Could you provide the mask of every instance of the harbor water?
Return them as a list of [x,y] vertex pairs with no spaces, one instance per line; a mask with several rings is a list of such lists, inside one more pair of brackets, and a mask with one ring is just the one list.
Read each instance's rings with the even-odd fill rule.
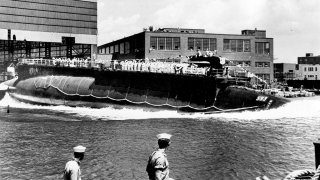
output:
[[170,165],[170,176],[177,180],[253,180],[259,176],[265,175],[271,179],[281,179],[292,171],[302,169],[315,169],[314,148],[313,144],[320,136],[320,96],[296,99],[288,104],[277,109],[262,111],[212,114],[203,114],[199,113],[191,114],[165,110],[159,110],[117,106],[112,105],[102,109],[93,109],[81,107],[51,106],[38,106],[18,102],[6,95],[0,102],[0,180],[45,179],[61,179],[65,163],[72,158],[72,147],[80,144],[87,147],[85,157],[81,165],[83,179],[124,180],[147,180],[147,174],[145,170],[149,154],[157,148],[156,134],[165,132],[173,135],[171,145],[167,152]]

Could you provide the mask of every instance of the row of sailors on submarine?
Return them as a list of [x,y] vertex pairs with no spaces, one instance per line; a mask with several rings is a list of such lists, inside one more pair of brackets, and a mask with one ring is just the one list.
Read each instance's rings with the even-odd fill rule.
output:
[[209,69],[210,68],[198,67],[194,64],[191,65],[187,63],[164,62],[160,61],[150,62],[144,62],[132,60],[124,60],[126,61],[121,61],[117,63],[113,63],[110,68],[114,70],[135,71],[149,72],[160,73],[164,73],[185,74],[197,74],[206,75],[206,74]]
[[85,58],[72,58],[74,59],[66,58],[59,58],[57,59],[53,58],[53,65],[59,66],[76,67],[90,67],[91,65],[91,59],[89,58],[83,59]]
[[89,58],[86,59],[82,58],[72,58],[74,59],[66,58],[54,58],[54,57],[51,59],[41,59],[43,58],[37,59],[23,59],[23,63],[30,64],[46,65],[50,65],[68,67],[90,67],[91,63],[91,59]]

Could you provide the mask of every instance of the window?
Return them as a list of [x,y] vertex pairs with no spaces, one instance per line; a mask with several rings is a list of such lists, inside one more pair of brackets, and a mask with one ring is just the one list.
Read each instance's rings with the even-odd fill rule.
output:
[[124,54],[124,43],[120,43],[120,54]]
[[209,50],[212,51],[216,50],[217,49],[217,45],[216,40],[215,38],[211,38],[209,39],[210,41],[209,46]]
[[251,40],[244,40],[244,52],[251,52],[250,41]]
[[114,51],[115,53],[119,52],[119,45],[118,44],[114,46]]
[[204,51],[208,50],[213,51],[217,49],[216,46],[216,39],[214,38],[195,38],[189,37],[188,40],[188,50],[195,50],[199,49],[203,51]]
[[194,38],[188,38],[188,50],[195,50],[194,45]]
[[157,50],[157,38],[155,37],[151,37],[150,40],[150,45],[151,49],[155,50],[156,48]]
[[195,40],[196,50],[201,49],[199,50],[203,50],[202,45],[202,39],[200,38],[196,38]]
[[256,62],[255,65],[256,63],[256,67],[263,67],[263,62]]
[[257,62],[255,63],[256,67],[270,67],[270,62]]
[[230,40],[228,39],[224,39],[223,44],[223,50],[227,52],[230,52],[231,51],[230,44]]
[[158,50],[164,50],[165,48],[165,38],[163,37],[159,37],[158,40]]
[[179,50],[180,48],[180,38],[176,37],[174,38],[173,39],[173,44],[174,50]]
[[114,46],[110,46],[110,54],[113,54],[114,52]]
[[166,50],[172,50],[172,38],[166,38]]
[[224,39],[223,44],[224,42],[223,49],[226,52],[250,52],[250,40],[236,39]]
[[130,43],[129,42],[125,42],[125,54],[129,54],[130,52]]
[[178,37],[150,37],[150,49],[153,50],[179,50],[180,48],[180,38]]
[[262,54],[269,55],[270,53],[270,43],[268,42],[256,42],[255,45],[255,53],[258,54]]
[[108,47],[106,47],[106,54],[110,54],[110,48]]
[[209,39],[205,38],[204,40],[203,38],[203,50],[209,50]]
[[237,52],[243,52],[243,40],[237,40],[237,44],[236,49],[237,47]]

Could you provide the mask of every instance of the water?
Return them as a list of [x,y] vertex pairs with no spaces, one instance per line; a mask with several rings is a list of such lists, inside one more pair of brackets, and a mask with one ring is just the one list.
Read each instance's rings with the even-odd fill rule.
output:
[[[165,111],[145,110],[137,108],[114,106],[102,109],[76,108],[61,106],[56,107],[31,105],[18,102],[7,96],[0,102],[0,180],[29,179],[60,179],[66,162],[72,158],[72,147],[80,144],[87,147],[85,158],[81,166],[83,179],[147,180],[145,169],[149,154],[157,148],[156,134],[164,132],[172,134],[172,144],[167,152],[171,170],[170,175],[177,180],[223,180],[242,180],[254,179],[258,176],[265,175],[272,179],[281,179],[289,172],[300,169],[314,169],[314,148],[313,144],[320,136],[320,97],[297,99],[283,107],[274,110],[251,112],[216,114],[182,114],[172,111]],[[6,113],[8,103],[10,107],[10,113]]]

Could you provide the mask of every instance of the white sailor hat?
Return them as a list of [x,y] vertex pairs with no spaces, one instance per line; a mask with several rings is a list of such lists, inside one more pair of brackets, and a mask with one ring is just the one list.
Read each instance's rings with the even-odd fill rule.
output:
[[166,139],[170,140],[170,139],[172,135],[165,133],[160,133],[162,134],[158,134],[157,137],[159,139]]
[[86,147],[79,145],[73,148],[74,152],[83,153],[85,152]]

